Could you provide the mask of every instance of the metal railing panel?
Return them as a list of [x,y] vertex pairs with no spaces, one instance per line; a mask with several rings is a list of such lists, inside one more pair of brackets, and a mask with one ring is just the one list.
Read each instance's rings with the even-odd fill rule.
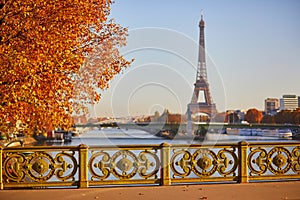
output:
[[108,182],[115,185],[118,184],[122,185],[128,183],[133,184],[137,183],[142,184],[152,184],[158,182],[159,177],[160,165],[160,151],[159,153],[160,146],[158,145],[149,146],[135,145],[124,146],[114,147],[92,147],[89,149],[88,162],[88,170],[89,175],[88,180],[90,185],[107,185],[107,181]]
[[249,172],[248,177],[249,175],[249,181],[259,180],[294,179],[300,179],[300,144],[290,143],[281,143],[265,144],[257,143],[259,144],[252,143],[254,144],[249,144],[248,157],[247,161]]
[[225,144],[227,145],[222,145],[206,146],[198,145],[189,146],[185,145],[181,146],[171,147],[171,157],[170,161],[172,182],[192,182],[196,180],[201,181],[210,182],[210,180],[215,182],[216,181],[222,182],[223,181],[236,181],[238,174],[238,167],[239,163],[238,156],[238,144],[229,145],[231,144]]
[[7,148],[2,151],[2,161],[1,165],[2,183],[2,187],[33,187],[42,185],[46,187],[48,186],[75,185],[78,180],[78,147],[65,147],[61,148],[55,147],[42,147],[38,148],[36,147],[31,148],[27,147],[25,148]]

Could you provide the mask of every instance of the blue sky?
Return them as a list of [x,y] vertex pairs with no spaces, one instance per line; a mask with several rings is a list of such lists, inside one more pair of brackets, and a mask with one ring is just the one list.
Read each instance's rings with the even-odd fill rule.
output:
[[111,17],[123,26],[129,28],[128,47],[121,49],[128,59],[135,58],[134,64],[113,80],[110,88],[102,93],[102,100],[96,107],[96,115],[103,116],[120,116],[148,114],[152,114],[157,110],[161,112],[164,108],[168,108],[171,112],[185,112],[187,103],[191,100],[193,85],[195,81],[198,48],[196,43],[199,39],[199,29],[198,25],[202,8],[206,25],[205,32],[208,78],[213,99],[219,111],[231,109],[246,109],[253,108],[264,109],[264,98],[271,97],[279,98],[284,94],[295,94],[300,96],[299,78],[300,74],[300,1],[296,0],[250,0],[246,1],[236,0],[187,0],[183,1],[175,0],[116,0],[111,9]]

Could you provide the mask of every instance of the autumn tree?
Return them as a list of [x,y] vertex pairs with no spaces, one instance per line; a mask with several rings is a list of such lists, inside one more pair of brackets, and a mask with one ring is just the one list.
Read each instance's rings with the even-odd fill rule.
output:
[[244,120],[250,123],[260,123],[260,120],[261,122],[263,116],[261,111],[256,110],[258,109],[252,108],[253,109],[249,109],[246,113],[244,118],[246,119]]
[[0,0],[0,131],[6,132],[19,121],[26,123],[29,131],[44,131],[48,125],[68,129],[72,124],[71,114],[75,112],[79,113],[85,111],[85,105],[89,103],[93,104],[100,100],[100,89],[108,88],[110,80],[123,69],[131,64],[119,53],[119,47],[126,45],[127,30],[109,19],[111,0],[64,0],[60,1],[54,0]]
[[293,111],[289,110],[283,110],[276,114],[275,116],[275,120],[277,124],[286,124],[284,123],[293,124],[300,124],[300,109],[297,109]]
[[263,117],[261,121],[261,123],[268,124],[275,124],[275,117],[270,115],[267,115],[263,116]]
[[300,123],[300,108],[296,109],[293,113],[293,124],[295,124],[299,125]]

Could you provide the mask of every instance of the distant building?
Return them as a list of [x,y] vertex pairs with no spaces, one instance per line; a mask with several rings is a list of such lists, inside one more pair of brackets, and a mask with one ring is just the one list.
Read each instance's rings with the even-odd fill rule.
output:
[[276,98],[269,98],[265,99],[265,114],[269,115],[273,115],[276,114],[276,113],[279,108],[279,100]]
[[246,113],[246,111],[242,110],[236,110],[235,112],[237,115],[240,121],[244,121],[244,117]]
[[72,116],[75,124],[86,124],[87,122],[88,121],[86,116],[84,115],[80,115],[82,116]]
[[298,97],[295,95],[283,95],[283,96],[280,100],[280,110],[294,110],[298,108]]
[[229,123],[242,123],[240,122],[244,121],[244,117],[246,113],[246,111],[240,110],[227,110],[226,113],[226,117],[225,121]]

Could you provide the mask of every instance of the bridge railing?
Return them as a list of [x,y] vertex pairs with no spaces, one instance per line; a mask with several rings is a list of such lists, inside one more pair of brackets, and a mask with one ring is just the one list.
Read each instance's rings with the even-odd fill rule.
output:
[[90,147],[83,145],[71,147],[29,147],[0,149],[0,160],[2,160],[0,168],[0,189],[25,188],[36,188],[69,187],[84,188],[108,185],[112,186],[119,185],[166,185],[195,183],[199,184],[208,183],[245,183],[254,181],[289,180],[300,180],[300,143],[293,142],[254,143],[240,142],[229,144],[200,145],[196,144],[186,145],[172,145],[165,143],[158,145],[130,145]]

